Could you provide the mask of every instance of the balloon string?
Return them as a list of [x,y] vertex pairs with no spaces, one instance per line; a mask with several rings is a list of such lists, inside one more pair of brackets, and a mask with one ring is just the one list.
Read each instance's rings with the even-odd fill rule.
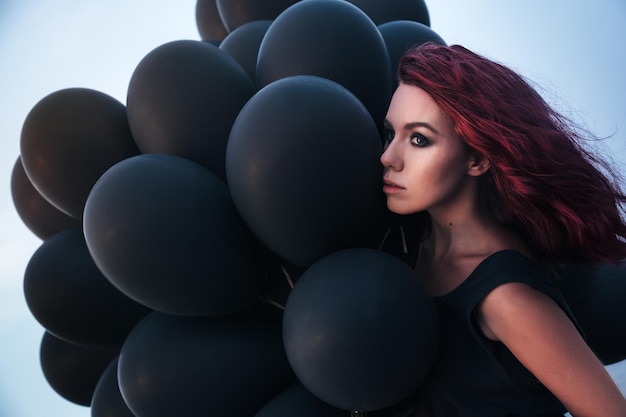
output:
[[381,250],[387,239],[390,233],[391,229],[392,228],[387,228],[387,229],[378,247],[378,250]]
[[356,411],[351,411],[351,417],[367,417],[367,411],[366,411],[354,410]]
[[408,254],[408,248],[406,242],[404,230],[402,226],[400,226],[401,239],[402,241],[403,254]]
[[282,310],[285,310],[285,306],[284,306],[277,302],[269,298],[268,297],[265,301],[269,303],[271,305]]
[[291,289],[295,288],[294,287],[294,284],[287,270],[281,265],[281,268],[284,275]]

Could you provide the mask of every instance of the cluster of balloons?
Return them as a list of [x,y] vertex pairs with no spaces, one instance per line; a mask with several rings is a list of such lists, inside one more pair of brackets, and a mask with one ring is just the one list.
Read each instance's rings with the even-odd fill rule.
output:
[[12,170],[12,194],[17,211],[28,228],[44,241],[26,265],[24,295],[34,317],[45,329],[40,351],[42,370],[51,387],[68,401],[91,407],[92,416],[235,416],[340,415],[392,407],[415,391],[434,357],[437,331],[433,306],[407,264],[378,248],[386,228],[381,181],[379,129],[395,84],[394,69],[403,51],[417,42],[444,42],[431,28],[424,1],[271,0],[198,0],[195,17],[202,40],[177,40],[158,46],[143,58],[130,77],[126,105],[99,91],[80,87],[51,92],[34,106],[23,123],[20,155]]
[[[79,87],[54,92],[37,103],[24,120],[20,155],[12,170],[13,201],[25,225],[43,241],[27,265],[24,280],[25,299],[34,317],[46,329],[40,348],[43,373],[53,389],[69,401],[91,407],[92,416],[341,416],[352,412],[384,410],[401,402],[419,388],[436,352],[437,326],[432,304],[408,264],[379,248],[388,226],[381,192],[380,127],[395,84],[394,70],[402,53],[413,44],[444,41],[429,26],[428,12],[423,0],[197,0],[196,18],[201,40],[177,40],[159,46],[142,59],[130,78],[126,106],[101,92]],[[567,288],[590,338],[607,363],[625,358],[626,341],[613,330],[625,323],[623,308],[613,292],[624,270],[594,272],[595,276],[613,274],[593,296],[587,296],[588,271],[574,270],[583,276]],[[599,299],[614,322],[600,327],[594,311]]]

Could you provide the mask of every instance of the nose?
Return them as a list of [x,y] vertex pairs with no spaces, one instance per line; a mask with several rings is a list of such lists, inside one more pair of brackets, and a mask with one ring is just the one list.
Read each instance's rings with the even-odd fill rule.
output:
[[394,142],[393,140],[387,144],[380,158],[380,162],[381,162],[384,168],[396,170],[402,170],[402,162],[397,153],[395,140]]

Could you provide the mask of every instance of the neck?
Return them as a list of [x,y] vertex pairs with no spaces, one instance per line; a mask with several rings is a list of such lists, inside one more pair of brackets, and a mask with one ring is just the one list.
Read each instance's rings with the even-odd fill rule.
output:
[[479,245],[484,241],[483,236],[489,227],[489,223],[487,219],[483,219],[479,214],[473,212],[465,212],[455,215],[438,216],[431,213],[431,228],[430,235],[428,239],[433,256],[438,258],[446,254],[454,254],[464,252]]
[[471,181],[468,186],[458,193],[455,199],[442,206],[431,208],[429,212],[431,220],[431,231],[429,239],[430,252],[435,259],[441,259],[447,256],[473,256],[490,252],[499,245],[500,237],[508,233],[508,229],[496,222],[495,218],[491,215],[489,209],[483,206],[478,196],[478,181]]
[[445,216],[431,214],[430,234],[423,242],[424,249],[434,262],[463,258],[474,257],[483,258],[501,249],[516,249],[530,257],[528,250],[520,235],[509,227],[498,222],[485,211],[479,210],[476,205],[472,208],[455,214],[449,213]]

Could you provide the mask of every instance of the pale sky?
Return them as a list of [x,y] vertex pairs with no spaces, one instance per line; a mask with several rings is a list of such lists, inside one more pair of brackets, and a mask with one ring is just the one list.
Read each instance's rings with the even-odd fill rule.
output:
[[[169,41],[181,39],[199,39],[195,18],[195,0],[133,0],[83,1],[75,0],[0,0],[0,191],[0,348],[0,416],[27,417],[42,415],[53,417],[84,417],[90,415],[90,409],[72,404],[55,393],[45,380],[39,365],[39,346],[44,330],[32,317],[25,304],[22,288],[24,270],[31,256],[41,243],[22,223],[14,208],[10,193],[11,170],[18,155],[21,126],[30,109],[42,98],[57,90],[70,87],[84,87],[102,91],[125,103],[126,91],[131,74],[141,59],[154,48]],[[566,114],[585,124],[601,136],[612,136],[605,144],[626,173],[626,22],[626,3],[622,0],[598,0],[593,2],[576,0],[532,0],[513,2],[498,0],[429,0],[427,4],[430,12],[431,26],[448,44],[459,43],[511,67],[542,86],[544,96]],[[616,379],[626,381],[623,367],[612,367]]]

